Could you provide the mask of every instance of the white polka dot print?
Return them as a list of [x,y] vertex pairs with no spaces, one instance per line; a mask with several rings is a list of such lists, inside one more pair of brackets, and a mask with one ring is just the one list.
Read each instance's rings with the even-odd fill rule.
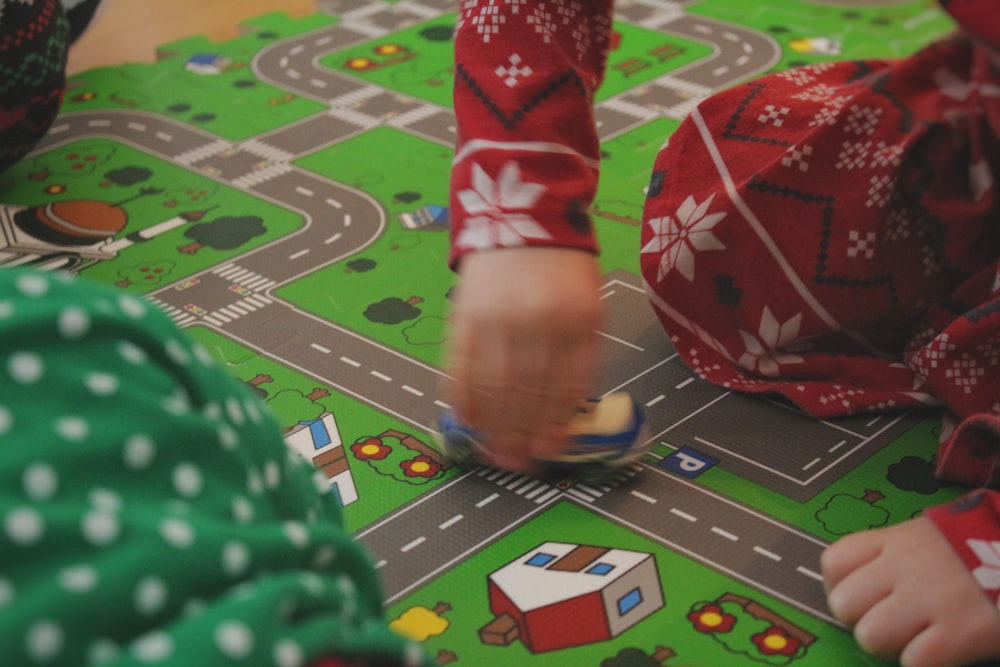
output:
[[15,310],[14,305],[8,300],[0,301],[0,319],[5,319],[10,318],[14,314]]
[[225,450],[231,450],[235,448],[239,441],[238,435],[234,429],[228,425],[223,424],[218,427],[217,432],[221,447]]
[[87,312],[78,307],[72,306],[63,310],[58,316],[57,325],[58,330],[62,338],[68,340],[76,340],[82,338],[88,333],[90,326],[90,317]]
[[141,434],[137,434],[130,437],[125,445],[123,454],[125,466],[133,470],[140,470],[146,468],[151,465],[156,455],[156,446],[150,437]]
[[53,621],[45,619],[36,622],[28,628],[25,641],[25,650],[29,657],[37,662],[46,662],[52,660],[59,654],[63,647],[64,635],[63,630]]
[[44,364],[42,358],[38,355],[32,352],[22,351],[11,355],[8,364],[8,371],[12,380],[17,383],[24,385],[33,384],[39,381],[42,377],[44,373]]
[[101,397],[109,397],[117,392],[119,385],[119,381],[117,377],[111,374],[98,372],[94,372],[86,375],[84,379],[85,385],[90,392],[96,396]]
[[245,421],[245,416],[243,412],[239,401],[235,397],[231,397],[226,400],[225,405],[227,415],[232,422],[237,425],[242,425]]
[[183,520],[174,518],[162,521],[160,525],[160,534],[167,543],[177,548],[183,548],[191,546],[194,542],[195,536],[194,531],[190,524]]
[[87,656],[90,664],[96,667],[109,663],[117,659],[120,655],[120,648],[113,642],[106,639],[98,639],[92,643],[87,652]]
[[146,636],[139,639],[133,644],[132,651],[136,658],[147,664],[155,664],[163,661],[170,657],[173,651],[173,644],[171,638],[163,632],[157,632]]
[[282,474],[281,467],[276,461],[269,461],[264,464],[264,480],[266,488],[274,490],[280,486],[282,479]]
[[13,423],[13,417],[9,409],[0,405],[0,436],[6,435],[12,429]]
[[59,483],[58,476],[54,468],[46,463],[35,463],[25,469],[22,479],[22,483],[25,493],[29,499],[39,502],[50,500],[57,492]]
[[297,522],[289,521],[284,523],[283,530],[286,536],[295,547],[304,548],[309,544],[310,538],[309,532],[304,524]]
[[145,304],[140,300],[130,295],[121,295],[118,299],[118,306],[125,315],[134,319],[138,319],[144,316],[147,310]]
[[134,592],[134,602],[137,613],[148,615],[152,615],[162,611],[168,600],[168,587],[162,579],[152,576],[140,580]]
[[274,662],[277,667],[302,667],[305,662],[305,656],[300,646],[296,643],[290,640],[281,640],[275,643],[273,654]]
[[120,532],[120,523],[118,517],[113,513],[103,509],[96,509],[85,514],[81,523],[82,534],[87,541],[94,546],[106,546],[115,540]]
[[244,623],[232,620],[222,624],[216,629],[215,636],[216,645],[225,656],[231,659],[243,659],[249,656],[253,649],[253,635]]
[[191,357],[187,349],[177,340],[172,339],[166,343],[165,348],[167,354],[170,359],[180,366],[186,366],[191,362]]
[[45,526],[43,518],[36,510],[26,507],[10,510],[5,516],[4,527],[8,538],[16,545],[24,547],[36,544],[43,537]]
[[162,401],[162,406],[165,411],[172,415],[179,417],[183,416],[190,411],[190,400],[186,392],[178,386],[173,393]]
[[175,468],[173,476],[173,483],[177,493],[183,497],[192,498],[198,495],[202,492],[204,485],[204,479],[202,474],[198,468],[194,465],[189,463],[182,463]]
[[255,514],[253,506],[245,497],[237,496],[232,499],[232,511],[234,519],[241,524],[250,523],[254,518]]
[[214,360],[210,352],[202,345],[197,343],[193,345],[193,349],[195,357],[201,364],[207,367],[214,365]]
[[134,365],[144,364],[148,359],[148,355],[143,349],[128,341],[124,341],[118,344],[119,355],[127,362]]
[[26,274],[18,277],[16,282],[16,286],[18,290],[24,297],[33,298],[41,297],[48,293],[49,285],[45,277],[37,274]]
[[72,442],[79,442],[87,438],[90,430],[88,422],[81,417],[75,416],[65,416],[55,419],[55,431],[62,439]]
[[98,583],[98,575],[96,570],[90,565],[83,564],[65,568],[60,571],[57,576],[59,582],[62,587],[68,591],[79,594],[92,591]]
[[0,608],[8,607],[14,601],[15,595],[14,585],[8,580],[0,577]]
[[251,556],[249,549],[245,544],[235,541],[231,541],[224,546],[222,554],[222,566],[224,573],[230,576],[238,576],[244,574],[250,566]]
[[109,489],[103,488],[94,488],[89,494],[89,499],[92,505],[96,508],[111,512],[120,512],[123,506],[123,502],[119,494]]

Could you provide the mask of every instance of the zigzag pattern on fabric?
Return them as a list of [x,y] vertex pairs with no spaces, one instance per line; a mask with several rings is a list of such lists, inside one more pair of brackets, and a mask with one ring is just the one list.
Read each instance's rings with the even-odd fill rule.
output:
[[[57,77],[61,80],[65,66],[67,50],[67,30],[61,29],[46,41],[44,48],[28,54],[20,59],[12,59],[7,63],[0,62],[0,95],[6,96],[13,90],[35,89],[44,85],[48,81],[55,81]],[[3,100],[0,98],[0,110],[3,110]]]
[[467,85],[475,95],[506,129],[513,130],[536,108],[561,89],[567,86],[575,86],[582,96],[587,96],[587,91],[583,81],[575,70],[570,69],[555,79],[545,88],[535,96],[525,101],[520,108],[508,114],[499,108],[494,100],[487,95],[485,91],[464,67],[460,63],[456,68],[456,79]]
[[30,42],[45,31],[53,21],[61,20],[65,23],[65,17],[59,4],[54,2],[49,2],[42,7],[35,18],[14,32],[5,32],[0,38],[0,51],[6,51],[21,48],[25,42]]

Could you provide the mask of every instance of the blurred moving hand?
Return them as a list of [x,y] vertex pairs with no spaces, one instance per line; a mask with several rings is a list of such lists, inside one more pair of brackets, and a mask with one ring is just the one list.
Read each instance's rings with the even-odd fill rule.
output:
[[567,425],[581,399],[589,396],[598,354],[598,328],[604,315],[600,295],[600,271],[595,256],[585,251],[563,248],[523,247],[480,252],[463,257],[460,268],[461,282],[451,320],[452,329],[448,370],[454,379],[447,382],[443,393],[459,420],[480,433],[489,448],[489,465],[521,472],[536,472],[539,459],[550,458],[565,447]]

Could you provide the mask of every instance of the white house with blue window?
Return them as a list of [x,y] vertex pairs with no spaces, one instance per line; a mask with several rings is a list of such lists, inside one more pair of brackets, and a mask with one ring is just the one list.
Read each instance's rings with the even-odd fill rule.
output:
[[332,413],[325,412],[317,418],[301,422],[284,435],[286,444],[317,468],[329,481],[331,490],[342,507],[358,500],[358,495],[336,420]]
[[491,574],[488,579],[490,609],[497,616],[508,614],[517,624],[519,638],[529,650],[536,653],[603,641],[619,635],[664,606],[664,598],[654,555],[648,553],[596,546],[557,542],[545,542]]

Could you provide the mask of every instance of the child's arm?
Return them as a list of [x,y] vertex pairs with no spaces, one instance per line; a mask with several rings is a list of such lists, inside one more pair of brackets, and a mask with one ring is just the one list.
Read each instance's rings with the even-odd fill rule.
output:
[[455,38],[456,62],[455,105],[459,136],[452,178],[452,264],[463,277],[454,310],[450,369],[456,381],[445,389],[460,418],[486,435],[497,454],[495,464],[516,469],[530,469],[532,459],[561,446],[561,435],[577,401],[587,393],[598,339],[594,331],[601,318],[596,244],[588,212],[597,186],[599,149],[592,107],[594,93],[601,80],[611,35],[611,0],[565,3],[560,12],[531,0],[524,3],[465,2]]

